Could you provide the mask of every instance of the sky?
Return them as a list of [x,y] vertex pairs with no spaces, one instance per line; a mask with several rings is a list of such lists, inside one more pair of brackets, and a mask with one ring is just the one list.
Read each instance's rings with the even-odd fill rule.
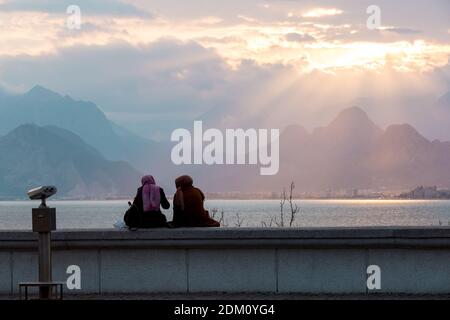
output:
[[[384,125],[403,120],[419,123],[420,114],[415,118],[405,107],[405,103],[424,103],[423,108],[450,90],[450,1],[446,0],[345,0],[327,1],[193,0],[189,1],[163,0],[146,1],[142,0],[0,0],[0,87],[9,92],[22,93],[37,84],[77,99],[93,101],[114,121],[146,137],[165,140],[172,129],[199,118],[209,120],[211,126],[240,127],[267,127],[282,128],[296,122],[310,129],[330,121],[338,111],[357,102],[366,101],[375,120]],[[81,12],[80,29],[69,29],[66,22],[74,16],[66,8],[75,4]],[[369,29],[367,8],[375,4],[380,10],[380,26]],[[420,127],[432,137],[433,133],[431,120]]]

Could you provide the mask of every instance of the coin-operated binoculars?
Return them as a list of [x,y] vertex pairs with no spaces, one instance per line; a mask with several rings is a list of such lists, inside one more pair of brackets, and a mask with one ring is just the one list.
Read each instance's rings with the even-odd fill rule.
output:
[[32,208],[32,231],[39,233],[38,242],[39,268],[39,294],[39,299],[49,299],[51,295],[52,269],[51,240],[51,231],[56,230],[56,208],[49,208],[46,203],[46,200],[57,193],[57,188],[53,186],[42,186],[29,191],[28,195],[31,200],[41,200],[40,208]]

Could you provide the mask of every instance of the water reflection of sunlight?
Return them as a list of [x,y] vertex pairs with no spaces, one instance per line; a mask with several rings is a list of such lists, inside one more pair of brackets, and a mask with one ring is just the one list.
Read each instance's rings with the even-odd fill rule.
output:
[[426,204],[433,200],[398,199],[324,199],[319,201],[324,204],[330,204],[353,205],[377,205],[381,206],[390,205],[409,205]]

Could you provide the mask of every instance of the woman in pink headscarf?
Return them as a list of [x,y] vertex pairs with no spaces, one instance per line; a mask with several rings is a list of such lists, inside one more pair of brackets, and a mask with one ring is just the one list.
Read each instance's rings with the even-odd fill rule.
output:
[[167,223],[167,220],[164,214],[162,214],[160,207],[164,209],[170,209],[170,204],[166,197],[163,189],[157,185],[153,176],[148,175],[143,177],[141,181],[142,185],[138,190],[134,200],[133,205],[137,207],[139,211],[139,223],[137,227],[142,228],[153,228],[166,227]]

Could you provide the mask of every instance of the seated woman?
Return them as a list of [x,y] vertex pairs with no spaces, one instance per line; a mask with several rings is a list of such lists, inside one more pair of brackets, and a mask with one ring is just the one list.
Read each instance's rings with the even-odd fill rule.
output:
[[176,227],[220,227],[220,223],[211,218],[208,212],[204,208],[204,204],[205,196],[201,190],[193,186],[193,179],[189,176],[181,176],[175,180],[177,191],[174,197],[174,204],[173,209],[174,213],[172,225]]
[[156,185],[155,180],[151,175],[143,177],[141,181],[142,183],[142,187],[138,188],[136,196],[134,200],[133,205],[137,207],[139,212],[139,221],[136,227],[143,228],[153,228],[166,227],[167,223],[167,220],[165,216],[161,211],[160,206],[164,209],[169,209],[170,205],[162,188]]

